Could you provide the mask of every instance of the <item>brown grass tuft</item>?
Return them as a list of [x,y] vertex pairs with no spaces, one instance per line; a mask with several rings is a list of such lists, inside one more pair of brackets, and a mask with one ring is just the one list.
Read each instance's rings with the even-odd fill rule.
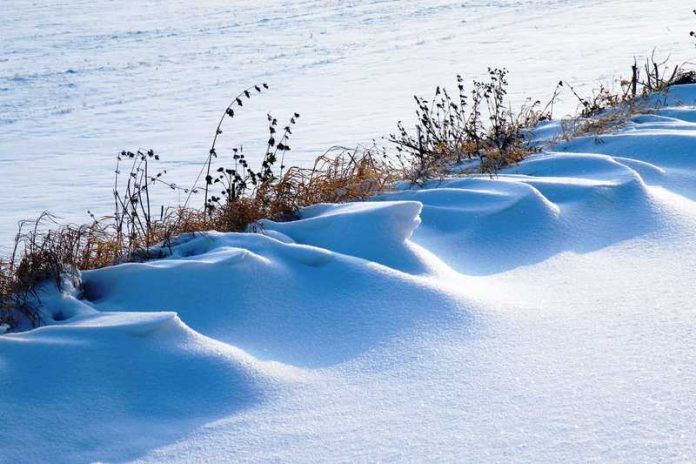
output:
[[[85,225],[59,225],[54,217],[45,212],[35,221],[21,222],[12,254],[0,260],[0,331],[40,325],[41,321],[39,290],[45,282],[60,288],[67,278],[79,285],[79,270],[95,269],[116,264],[166,257],[178,236],[209,231],[238,232],[254,229],[260,220],[290,221],[297,218],[302,207],[319,203],[339,203],[363,200],[389,189],[397,182],[405,180],[417,184],[449,174],[464,174],[474,171],[493,175],[506,166],[517,163],[540,149],[526,139],[528,132],[541,121],[550,119],[554,103],[562,88],[569,87],[580,103],[579,116],[563,122],[565,138],[601,134],[617,130],[633,115],[649,110],[649,96],[675,85],[696,82],[696,73],[678,66],[673,69],[656,62],[653,55],[643,66],[643,78],[636,62],[632,67],[632,79],[622,80],[619,92],[603,86],[588,97],[581,97],[568,83],[560,82],[546,107],[536,100],[513,113],[507,101],[507,70],[489,68],[488,81],[474,82],[470,92],[465,91],[462,78],[458,75],[458,94],[452,98],[445,88],[438,87],[432,100],[415,97],[417,122],[412,131],[399,122],[396,133],[387,138],[398,150],[393,156],[377,146],[355,148],[334,147],[318,157],[311,168],[284,166],[291,136],[300,114],[293,113],[284,127],[269,113],[267,147],[259,166],[251,166],[240,145],[224,157],[216,151],[224,121],[234,118],[251,97],[269,88],[266,84],[252,86],[238,95],[221,115],[211,146],[199,175],[189,189],[164,181],[166,171],[155,168],[160,159],[152,150],[124,151],[118,155],[113,191],[114,215],[98,219],[90,213],[92,221]],[[187,201],[180,206],[152,208],[150,191],[157,186],[183,191]],[[188,206],[193,195],[203,192],[204,198],[200,209]],[[213,166],[220,161],[226,165]]]

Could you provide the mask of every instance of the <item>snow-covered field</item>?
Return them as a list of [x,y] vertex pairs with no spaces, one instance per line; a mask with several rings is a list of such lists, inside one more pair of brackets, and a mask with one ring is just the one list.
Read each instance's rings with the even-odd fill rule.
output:
[[[88,208],[100,214],[110,213],[114,154],[121,149],[154,148],[168,161],[169,179],[180,184],[191,182],[207,150],[217,117],[233,94],[253,83],[266,80],[273,90],[254,102],[226,135],[225,142],[243,143],[252,158],[265,138],[265,111],[282,116],[296,110],[303,114],[294,139],[294,163],[306,163],[332,144],[356,145],[386,134],[412,113],[412,93],[427,94],[438,84],[451,83],[458,72],[468,79],[482,77],[488,66],[509,66],[513,96],[517,103],[527,96],[547,98],[561,77],[586,88],[626,73],[634,55],[645,56],[653,47],[677,61],[693,58],[689,38],[693,6],[682,0],[436,0],[364,1],[288,0],[284,1],[172,0],[124,1],[92,0],[3,0],[0,11],[0,190],[0,250],[13,235],[17,221],[49,210],[71,220],[85,221]],[[573,110],[575,103],[567,96],[558,108],[560,114]]]
[[688,463],[696,456],[696,286],[696,105],[696,85],[674,88],[667,108],[637,117],[620,133],[572,140],[533,157],[496,178],[472,177],[446,180],[423,189],[394,192],[367,203],[315,206],[304,210],[301,221],[279,224],[265,222],[264,234],[213,234],[180,241],[171,258],[143,264],[129,264],[83,273],[84,294],[48,292],[43,299],[56,323],[29,332],[0,336],[1,462],[371,462]]
[[[81,289],[45,290],[42,299],[49,324],[31,331],[0,335],[0,463],[73,462],[362,462],[689,463],[696,452],[696,85],[673,88],[663,108],[634,118],[620,133],[576,139],[556,145],[493,178],[473,176],[387,193],[367,203],[310,206],[295,223],[264,222],[263,234],[204,234],[181,239],[168,259],[83,272]],[[633,55],[643,55],[654,46],[678,62],[690,58],[691,6],[682,0],[301,1],[8,1],[0,14],[0,250],[12,236],[16,221],[47,209],[71,219],[84,219],[86,209],[108,214],[114,153],[122,148],[152,147],[166,158],[171,180],[182,183],[195,177],[219,112],[239,89],[257,81],[269,82],[272,91],[252,101],[225,141],[243,142],[250,156],[264,137],[265,111],[303,113],[293,146],[296,163],[307,163],[329,145],[362,143],[383,135],[412,113],[412,93],[425,93],[461,72],[466,79],[481,77],[488,65],[509,66],[514,102],[528,95],[547,97],[560,77],[587,88],[624,72]],[[576,106],[568,96],[556,108],[562,115]],[[551,122],[536,132],[540,139],[559,129]]]

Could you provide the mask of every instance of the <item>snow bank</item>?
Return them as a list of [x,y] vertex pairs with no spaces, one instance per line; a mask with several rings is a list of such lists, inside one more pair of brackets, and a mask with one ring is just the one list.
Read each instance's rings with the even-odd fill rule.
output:
[[[312,367],[335,364],[352,358],[379,342],[422,320],[443,317],[457,305],[456,300],[440,292],[430,281],[401,273],[383,265],[316,247],[284,241],[260,234],[213,234],[200,236],[174,247],[172,258],[144,264],[130,264],[84,273],[85,295],[97,310],[130,310],[136,302],[138,311],[174,310],[193,329],[218,340],[232,344],[259,358],[279,361],[297,366]],[[361,225],[379,209],[368,205],[366,217],[349,209],[345,214]],[[380,303],[385,299],[390,301],[407,300],[397,311]],[[397,261],[402,247],[382,254]],[[331,239],[319,230],[317,241]],[[390,217],[400,204],[386,209]],[[295,231],[299,234],[305,224],[301,220]],[[398,225],[393,227],[402,236],[405,232]],[[404,204],[412,213],[416,204]],[[418,262],[420,268],[426,267],[428,263]],[[386,232],[389,242],[396,239]]]
[[311,206],[293,223],[264,222],[261,234],[211,234],[183,237],[165,260],[117,266],[83,273],[84,294],[48,292],[43,301],[52,324],[26,333],[0,335],[0,435],[7,437],[1,459],[8,462],[122,460],[150,462],[370,462],[374,461],[503,462],[686,462],[696,454],[696,373],[693,350],[696,291],[690,283],[696,268],[696,108],[676,105],[696,94],[696,86],[676,88],[666,107],[635,118],[619,133],[564,142],[492,178],[477,176],[434,182],[424,188],[388,193],[368,203]]
[[409,240],[420,223],[421,202],[399,202],[361,203],[341,205],[320,204],[303,209],[300,220],[287,223],[263,222],[262,227],[266,230],[281,232],[295,242],[316,246],[339,253],[362,258],[410,273],[425,273],[428,269],[427,263],[420,256]]
[[105,313],[72,318],[69,323],[43,327],[26,333],[7,335],[0,338],[0,394],[3,409],[0,434],[11,439],[12,445],[4,447],[1,461],[6,462],[84,462],[92,460],[119,460],[137,456],[139,452],[173,441],[209,420],[249,407],[261,401],[265,389],[262,375],[255,370],[249,357],[232,347],[213,341],[192,331],[172,312],[138,313]]

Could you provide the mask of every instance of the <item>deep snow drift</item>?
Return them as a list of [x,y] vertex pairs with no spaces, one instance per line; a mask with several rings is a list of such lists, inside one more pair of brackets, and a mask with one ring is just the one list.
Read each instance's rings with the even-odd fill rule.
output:
[[692,283],[696,267],[696,105],[696,85],[672,89],[667,107],[636,117],[621,132],[560,143],[495,177],[452,178],[418,189],[393,192],[366,203],[315,206],[305,210],[301,221],[279,224],[265,221],[262,234],[215,234],[181,238],[170,258],[142,264],[129,264],[83,273],[84,291],[48,292],[43,301],[55,322],[34,331],[0,336],[0,436],[6,437],[0,458],[2,462],[74,461],[213,462],[689,462],[696,454],[696,289]]

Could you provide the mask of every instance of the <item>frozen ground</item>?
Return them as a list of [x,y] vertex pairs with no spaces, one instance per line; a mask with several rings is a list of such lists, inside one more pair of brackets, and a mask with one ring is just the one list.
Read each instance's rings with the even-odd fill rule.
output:
[[[87,209],[109,214],[114,153],[123,148],[152,147],[169,160],[170,179],[179,183],[190,182],[205,154],[217,116],[233,94],[251,83],[266,80],[274,90],[253,104],[225,139],[244,143],[250,156],[258,146],[252,140],[264,140],[264,114],[270,110],[281,116],[295,110],[303,114],[294,143],[294,162],[305,163],[331,145],[367,142],[392,130],[397,120],[410,117],[413,93],[424,93],[462,73],[466,79],[480,78],[489,65],[510,67],[515,101],[529,95],[547,98],[560,77],[587,87],[627,71],[633,55],[643,56],[654,47],[678,61],[691,58],[692,6],[683,0],[451,0],[349,1],[183,1],[3,0],[0,18],[0,193],[0,244],[7,244],[19,219],[35,216],[47,209],[72,220],[85,220]],[[559,108],[560,113],[571,110],[574,104],[568,97]]]
[[696,85],[673,90],[669,107],[636,118],[619,134],[577,139],[529,159],[495,179],[471,177],[385,195],[373,202],[309,207],[298,222],[265,225],[265,234],[213,234],[180,241],[170,258],[144,264],[129,264],[83,273],[84,294],[46,292],[44,302],[51,324],[33,331],[0,337],[0,386],[2,462],[50,462],[127,461],[154,462],[460,462],[580,463],[691,462],[696,454],[696,287]]

